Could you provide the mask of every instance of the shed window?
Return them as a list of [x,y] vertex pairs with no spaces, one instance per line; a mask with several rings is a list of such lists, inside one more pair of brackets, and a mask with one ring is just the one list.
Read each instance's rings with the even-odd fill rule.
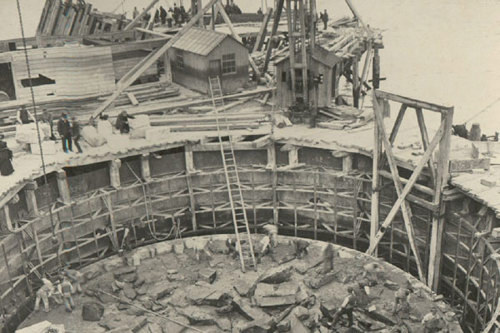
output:
[[176,50],[176,66],[180,69],[184,69],[184,59],[182,50]]
[[234,53],[232,54],[226,54],[222,56],[222,73],[225,74],[236,73],[236,64],[235,55]]

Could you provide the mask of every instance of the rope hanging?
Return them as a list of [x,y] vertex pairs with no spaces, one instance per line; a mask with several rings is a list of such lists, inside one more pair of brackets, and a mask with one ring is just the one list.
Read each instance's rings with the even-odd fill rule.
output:
[[[16,0],[21,31],[23,45],[26,65],[29,83],[31,99],[33,107],[38,141],[42,166],[44,181],[47,186],[48,184],[45,162],[44,157],[41,137],[40,132],[36,105],[32,81],[30,64],[29,61],[26,41],[23,22],[21,9],[19,0]],[[49,212],[52,232],[52,236],[54,239],[56,238],[52,210],[52,208],[49,204]]]

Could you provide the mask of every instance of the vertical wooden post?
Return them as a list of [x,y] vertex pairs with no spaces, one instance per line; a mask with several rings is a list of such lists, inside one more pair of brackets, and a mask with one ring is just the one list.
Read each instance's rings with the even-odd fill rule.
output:
[[360,57],[356,56],[353,59],[352,67],[353,95],[353,106],[357,108],[359,107],[359,95],[360,91],[359,78],[359,58]]
[[428,285],[434,292],[438,290],[439,285],[441,262],[442,234],[444,230],[445,216],[445,212],[446,206],[442,199],[442,193],[448,181],[449,173],[449,156],[452,124],[454,109],[450,107],[446,112],[441,114],[441,121],[444,122],[444,131],[439,144],[439,156],[437,162],[437,166],[435,184],[435,193],[433,203],[439,205],[438,211],[433,213],[432,224],[429,259],[428,276]]
[[[291,104],[294,104],[296,100],[296,86],[295,63],[295,36],[292,34],[288,36],[289,38],[289,56],[291,88]],[[292,19],[292,15],[291,0],[286,0],[286,11],[287,17],[288,31],[295,31],[294,26],[294,20]],[[272,23],[276,25],[276,22]],[[270,49],[269,45],[267,49]],[[272,41],[269,42],[272,43]]]
[[273,220],[276,225],[279,217],[278,206],[277,183],[277,178],[276,155],[276,150],[274,144],[270,144],[272,145],[268,145],[267,152],[268,163],[267,165],[271,167],[272,171],[271,175],[272,179],[271,178],[272,183],[273,207]]
[[[202,0],[198,0],[196,1],[197,7],[197,13],[202,12],[203,8],[202,5]],[[199,20],[199,26],[202,28],[204,28],[204,18],[202,15]]]
[[353,154],[347,153],[347,155],[342,158],[342,171],[347,174],[353,171],[353,162],[352,155]]
[[289,163],[290,166],[296,166],[298,163],[298,153],[299,147],[295,146],[293,146],[289,151],[288,153]]
[[11,229],[13,229],[12,222],[10,216],[9,204],[7,203],[3,206],[4,216],[5,214],[5,219],[7,226],[11,226]]
[[374,52],[372,68],[372,81],[373,89],[379,89],[380,87],[380,61],[379,50],[378,48],[374,48]]
[[172,83],[172,68],[169,55],[169,51],[166,51],[164,57],[165,75],[165,79],[167,83]]
[[[373,150],[372,173],[372,188],[371,205],[370,238],[370,246],[374,243],[375,239],[379,226],[379,198],[380,194],[379,165],[380,157],[382,146],[381,148],[382,141],[380,137],[378,125],[374,123],[374,137]],[[378,247],[376,247],[374,251],[374,255],[377,256]]]
[[37,183],[34,181],[27,183],[24,189],[25,191],[26,202],[29,215],[33,216],[37,216],[39,212],[38,211],[37,201],[35,193],[35,191],[37,188]]
[[67,176],[64,170],[59,170],[58,169],[56,178],[60,197],[62,202],[66,204],[70,203],[71,200],[69,187],[67,181]]
[[318,171],[316,170],[313,175],[314,179],[313,186],[313,191],[314,211],[314,222],[313,226],[314,230],[314,239],[317,240],[317,225],[318,221],[317,208],[317,203],[318,199],[317,194],[317,187],[318,175]]
[[116,159],[109,162],[110,181],[110,185],[114,188],[116,189],[120,188],[121,185],[120,176],[121,159]]
[[193,189],[191,175],[195,171],[193,154],[192,145],[189,144],[185,146],[185,154],[186,176],[186,180],[190,201],[191,219],[193,231],[197,231],[196,210],[195,199]]
[[147,182],[151,180],[151,175],[149,159],[149,153],[145,154],[142,154],[140,158],[140,161],[142,178]]
[[109,214],[110,223],[111,225],[112,235],[111,237],[113,241],[112,242],[116,252],[117,251],[119,250],[119,243],[118,239],[117,234],[115,219],[112,205],[112,201],[110,196],[109,194],[103,199],[106,200],[106,204]]

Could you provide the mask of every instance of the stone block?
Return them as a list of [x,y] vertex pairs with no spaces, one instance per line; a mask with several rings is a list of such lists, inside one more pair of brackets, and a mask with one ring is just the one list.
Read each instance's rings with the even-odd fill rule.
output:
[[232,302],[234,308],[244,317],[249,320],[260,322],[264,324],[268,324],[272,318],[266,313],[257,307],[253,307],[249,301],[245,299],[241,298],[235,298]]
[[124,266],[126,267],[122,267],[114,269],[113,272],[114,277],[117,278],[121,277],[121,276],[133,273],[134,273],[135,275],[137,267]]
[[212,284],[215,280],[217,276],[217,271],[212,269],[207,268],[199,271],[198,274],[200,279],[209,283]]
[[244,297],[248,297],[249,295],[250,290],[252,287],[252,285],[248,283],[245,279],[239,279],[234,282],[233,287],[240,296]]
[[159,243],[154,246],[157,255],[161,255],[171,253],[173,248],[173,245],[171,241],[165,241],[160,243]]
[[133,300],[137,297],[137,293],[133,287],[127,284],[123,289],[123,292],[124,296],[131,300]]
[[291,266],[289,267],[278,267],[270,269],[269,271],[265,273],[260,277],[260,281],[265,283],[274,284],[279,284],[290,280],[293,271],[293,267]]
[[94,303],[87,303],[83,304],[82,309],[82,319],[85,321],[99,321],[102,317],[104,313],[104,306],[101,304],[93,302]]
[[149,288],[148,290],[148,294],[155,300],[161,299],[161,298],[165,297],[173,292],[177,287],[177,286],[168,281],[161,281],[157,283],[156,283]]
[[326,274],[322,275],[318,275],[317,277],[310,279],[307,283],[310,288],[314,289],[318,289],[334,281],[338,272],[333,272]]
[[174,244],[173,245],[173,252],[176,254],[183,254],[185,246],[184,247],[184,242],[180,241],[179,241]]
[[190,324],[197,325],[217,325],[217,323],[214,318],[210,313],[206,312],[199,308],[194,306],[189,306],[179,311],[189,320]]

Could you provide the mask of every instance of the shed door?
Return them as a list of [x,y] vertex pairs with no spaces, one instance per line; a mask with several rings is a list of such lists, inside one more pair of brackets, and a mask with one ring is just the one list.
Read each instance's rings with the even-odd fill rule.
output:
[[221,74],[221,60],[210,60],[209,63],[209,76],[212,77],[219,76],[220,79],[222,79]]

